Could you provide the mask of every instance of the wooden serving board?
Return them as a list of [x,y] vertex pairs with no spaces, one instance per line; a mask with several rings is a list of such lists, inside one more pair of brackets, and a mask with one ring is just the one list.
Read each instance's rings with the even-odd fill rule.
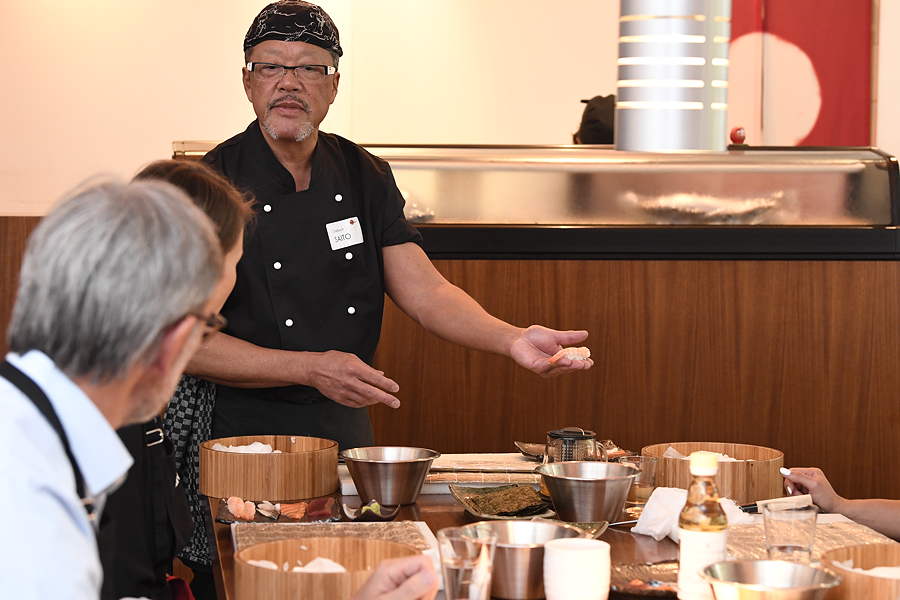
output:
[[430,539],[423,534],[423,530],[416,521],[397,521],[396,522],[354,523],[232,523],[232,534],[236,551],[256,544],[291,539],[299,539],[311,537],[360,537],[384,540],[409,545],[421,551],[425,551],[436,547],[436,540],[427,528]]
[[[248,521],[237,519],[230,511],[227,506],[227,500],[223,498],[219,500],[218,507],[215,517],[216,521],[227,524],[234,523],[307,523],[316,522],[335,521],[340,519],[340,496],[330,496],[334,500],[328,515],[320,514],[316,516],[311,516],[309,509],[302,519],[294,519],[280,513],[275,520],[262,514],[257,510],[252,521]],[[283,502],[291,504],[301,502],[309,503],[316,499],[304,499]]]

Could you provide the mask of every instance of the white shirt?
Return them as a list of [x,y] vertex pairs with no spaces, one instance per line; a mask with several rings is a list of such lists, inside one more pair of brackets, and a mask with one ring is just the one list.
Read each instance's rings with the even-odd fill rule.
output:
[[[0,495],[6,506],[0,532],[0,597],[20,600],[41,599],[98,599],[101,590],[102,574],[94,529],[76,493],[74,475],[58,435],[33,403],[6,379],[0,378]],[[42,352],[30,351],[24,355],[8,354],[7,360],[32,379],[47,395],[66,433],[74,456],[84,477],[87,494],[96,498],[101,508],[107,494],[121,482],[132,462],[132,458],[115,432],[91,400]]]

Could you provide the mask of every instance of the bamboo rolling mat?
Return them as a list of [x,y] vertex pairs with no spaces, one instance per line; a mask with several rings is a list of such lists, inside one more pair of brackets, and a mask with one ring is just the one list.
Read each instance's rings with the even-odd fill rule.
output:
[[[818,561],[824,552],[837,548],[859,544],[886,543],[891,543],[892,540],[864,525],[853,522],[819,522],[816,527],[815,538],[812,554],[812,561]],[[767,559],[764,525],[760,522],[755,524],[735,525],[728,528],[728,555],[734,559]]]
[[541,477],[533,471],[540,464],[518,453],[487,453],[485,454],[444,454],[435,460],[425,481],[427,483],[495,483],[499,484],[518,483],[539,483]]
[[518,472],[531,473],[540,463],[530,459],[521,454],[522,453],[486,453],[464,454],[443,454],[432,462],[431,472],[460,471],[507,472]]

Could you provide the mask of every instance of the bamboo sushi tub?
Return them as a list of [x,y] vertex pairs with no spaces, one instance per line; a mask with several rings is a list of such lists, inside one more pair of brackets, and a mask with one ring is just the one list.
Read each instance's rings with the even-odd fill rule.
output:
[[[416,555],[420,552],[411,546],[384,540],[348,536],[344,537],[320,537],[302,538],[257,544],[237,552],[235,556],[235,580],[236,596],[238,600],[255,600],[264,598],[274,600],[295,600],[299,598],[313,600],[344,600],[350,598],[364,583],[382,560]],[[300,560],[303,566],[316,557],[328,558],[342,565],[348,571],[344,573],[307,573],[290,571]],[[269,560],[278,566],[277,570],[249,564],[248,560]],[[286,562],[289,570],[282,570]]]
[[[329,495],[338,490],[339,484],[337,469],[338,444],[331,440],[312,437],[277,435],[231,437],[209,440],[200,444],[200,492],[208,497],[223,498],[238,496],[245,499],[277,501],[306,499]],[[268,444],[281,453],[241,453],[213,450],[212,446],[218,443],[227,446],[249,445],[254,442]]]
[[689,460],[663,457],[664,453],[669,446],[686,456],[695,451],[708,451],[721,453],[738,460],[733,462],[720,460],[716,481],[720,497],[731,498],[739,505],[747,504],[762,500],[784,496],[783,479],[779,472],[784,463],[784,457],[781,451],[761,446],[744,444],[713,442],[679,442],[656,444],[644,447],[641,452],[643,456],[657,457],[656,487],[665,487],[688,488],[692,479],[689,469]]
[[837,548],[824,552],[821,557],[822,565],[842,578],[841,584],[828,592],[827,600],[853,600],[857,599],[876,600],[897,600],[900,596],[900,579],[874,576],[846,569],[835,565],[836,561],[843,562],[852,558],[854,568],[870,569],[879,566],[900,567],[900,543],[883,543],[881,544],[864,544]]

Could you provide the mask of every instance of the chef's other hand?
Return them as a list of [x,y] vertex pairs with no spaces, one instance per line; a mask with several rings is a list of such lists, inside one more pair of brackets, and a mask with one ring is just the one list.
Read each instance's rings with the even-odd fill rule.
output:
[[824,512],[840,512],[839,505],[845,500],[835,492],[835,491],[822,470],[818,468],[790,468],[791,474],[785,477],[785,488],[790,484],[793,489],[792,495],[810,494],[813,502]]
[[382,561],[373,573],[354,596],[351,600],[430,600],[435,597],[438,586],[438,580],[430,559],[422,554],[413,556]]
[[533,325],[522,331],[520,336],[513,341],[510,348],[510,356],[521,366],[545,377],[555,376],[569,371],[590,369],[594,363],[590,358],[582,360],[575,360],[563,358],[552,364],[547,361],[561,349],[581,343],[588,337],[588,331],[558,331],[537,325]]
[[328,351],[320,353],[310,353],[307,381],[326,397],[340,404],[356,408],[381,403],[393,408],[400,407],[400,401],[393,395],[399,391],[399,385],[394,381],[384,376],[383,372],[373,368],[353,354],[337,351]]

